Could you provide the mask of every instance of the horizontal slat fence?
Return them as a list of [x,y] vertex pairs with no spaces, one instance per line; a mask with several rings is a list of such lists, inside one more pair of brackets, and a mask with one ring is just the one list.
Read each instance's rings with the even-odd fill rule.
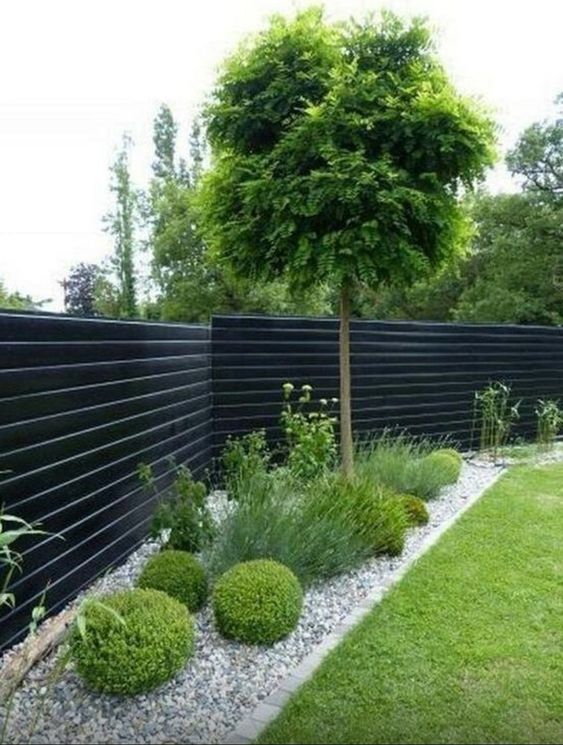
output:
[[98,575],[125,558],[145,537],[156,498],[142,489],[137,473],[138,463],[152,464],[159,488],[165,488],[171,476],[170,456],[190,467],[197,476],[211,462],[212,422],[209,328],[205,326],[118,321],[2,312],[0,316],[0,469],[5,469],[0,486],[0,500],[6,512],[40,524],[50,535],[21,542],[25,571],[11,584],[18,606],[0,617],[0,643],[6,645],[13,641],[29,621],[31,611],[48,585],[46,601],[49,610],[55,611]]
[[[11,584],[19,605],[0,616],[0,648],[15,640],[28,623],[31,610],[48,585],[47,606],[55,612],[95,578],[124,559],[145,538],[156,498],[142,490],[137,473],[139,463],[152,464],[161,490],[168,485],[171,475],[170,455],[200,476],[219,453],[226,437],[265,427],[272,442],[280,441],[279,420],[282,383],[313,384],[316,398],[338,396],[338,320],[294,317],[217,316],[206,326],[74,318],[49,314],[0,312],[0,469],[10,469],[1,476],[0,501],[5,511],[43,525],[52,535],[22,541],[25,571]],[[398,427],[419,435],[450,438],[464,447],[471,447],[474,393],[493,379],[512,384],[515,399],[522,398],[521,417],[514,434],[530,437],[535,429],[534,405],[538,397],[563,399],[563,328],[400,322],[353,321],[351,334],[353,421],[356,435],[376,434],[387,427]]]
[[[401,322],[353,321],[351,327],[353,423],[356,435],[374,434],[388,427],[404,428],[415,434],[437,438],[448,436],[465,448],[472,446],[474,392],[493,380],[501,380],[512,385],[515,400],[522,398],[521,418],[514,429],[515,435],[530,436],[535,428],[534,406],[538,397],[563,398],[563,329],[548,327]],[[212,327],[215,452],[219,452],[227,436],[263,427],[275,443],[280,438],[279,423],[282,384],[288,380],[299,386],[307,382],[313,385],[315,397],[338,397],[338,321],[334,319],[244,316],[219,316],[213,318]]]

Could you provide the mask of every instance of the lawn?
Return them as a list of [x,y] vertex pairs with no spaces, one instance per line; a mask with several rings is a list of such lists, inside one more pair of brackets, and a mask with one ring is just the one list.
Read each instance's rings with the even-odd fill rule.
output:
[[261,736],[262,743],[563,743],[563,463],[542,467],[515,465],[437,544],[327,659],[315,676],[296,693],[280,717]]

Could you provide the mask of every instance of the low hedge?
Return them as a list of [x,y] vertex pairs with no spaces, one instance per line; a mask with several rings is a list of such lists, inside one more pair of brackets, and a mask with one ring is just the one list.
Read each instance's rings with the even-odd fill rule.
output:
[[140,588],[160,590],[187,606],[190,611],[197,612],[204,604],[208,594],[208,584],[206,574],[202,565],[195,556],[187,552],[169,549],[154,555],[147,562],[138,580],[138,584]]
[[104,693],[128,695],[146,692],[166,682],[182,669],[194,651],[194,624],[185,606],[161,591],[146,589],[134,589],[115,593],[98,601],[88,601],[83,614],[84,624],[74,628],[70,636],[70,654],[78,673],[91,688]]
[[425,526],[429,521],[429,513],[425,502],[421,498],[411,495],[402,495],[400,499],[408,518],[410,526]]
[[235,565],[219,578],[213,592],[213,605],[217,626],[221,634],[227,638],[251,644],[271,644],[289,634],[296,626],[302,610],[303,594],[301,586],[296,576],[286,566],[268,559],[259,559]]

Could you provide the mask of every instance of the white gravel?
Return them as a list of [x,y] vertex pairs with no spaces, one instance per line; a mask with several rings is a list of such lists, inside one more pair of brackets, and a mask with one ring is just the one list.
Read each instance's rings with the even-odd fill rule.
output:
[[[49,687],[49,673],[54,663],[54,656],[37,664],[15,696],[8,742],[57,743],[219,743],[257,703],[274,691],[279,682],[363,600],[371,589],[387,584],[388,576],[412,555],[426,538],[446,520],[461,509],[469,498],[485,490],[498,477],[501,466],[476,461],[464,464],[459,481],[428,504],[431,517],[428,526],[410,531],[404,552],[399,558],[375,558],[360,568],[309,590],[306,595],[303,614],[297,629],[287,638],[270,648],[244,646],[221,638],[215,630],[210,609],[206,608],[197,615],[197,641],[195,654],[185,669],[173,680],[149,694],[127,699],[90,693],[70,669],[54,686]],[[148,555],[159,549],[156,542],[147,542],[120,567],[94,584],[87,592],[96,594],[133,586],[140,570]],[[43,697],[44,707],[35,732],[30,736],[29,729],[37,706]]]

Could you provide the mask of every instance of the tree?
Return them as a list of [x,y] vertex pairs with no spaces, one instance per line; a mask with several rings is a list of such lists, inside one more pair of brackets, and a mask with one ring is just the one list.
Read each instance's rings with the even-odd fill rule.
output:
[[3,281],[0,278],[0,309],[7,310],[38,310],[45,304],[49,302],[49,299],[41,300],[36,300],[28,295],[24,295],[18,291],[14,292],[8,291]]
[[131,180],[129,168],[129,153],[132,143],[130,137],[124,134],[121,147],[111,168],[110,192],[115,196],[115,209],[104,217],[105,230],[114,238],[114,250],[109,263],[109,269],[106,273],[106,283],[112,286],[116,298],[115,315],[129,318],[137,316],[137,284],[135,270],[135,229],[137,218],[138,196]]
[[340,407],[342,468],[348,477],[354,472],[350,393],[350,305],[359,285],[377,288],[384,282],[409,284],[423,272],[439,267],[452,252],[464,221],[457,194],[481,177],[493,158],[494,126],[474,103],[457,95],[435,57],[430,32],[420,19],[407,24],[388,12],[377,22],[326,24],[321,9],[309,9],[290,22],[276,16],[268,29],[246,44],[226,62],[205,116],[215,162],[204,180],[200,196],[205,237],[222,261],[241,277],[260,280],[288,278],[294,287],[310,288],[324,282],[338,288],[340,299]]
[[535,193],[538,197],[559,199],[563,198],[563,92],[555,99],[555,104],[559,106],[559,116],[552,121],[536,122],[523,132],[515,148],[508,154],[507,164],[512,174],[522,176],[525,190]]
[[159,179],[168,180],[176,179],[175,151],[178,128],[170,109],[166,104],[162,104],[155,118],[153,126],[153,142],[155,150],[155,159],[152,166],[154,176]]
[[65,311],[71,315],[84,316],[95,316],[99,314],[96,304],[96,285],[100,278],[101,270],[97,264],[81,262],[71,268],[67,277],[61,284],[64,289],[64,297]]

